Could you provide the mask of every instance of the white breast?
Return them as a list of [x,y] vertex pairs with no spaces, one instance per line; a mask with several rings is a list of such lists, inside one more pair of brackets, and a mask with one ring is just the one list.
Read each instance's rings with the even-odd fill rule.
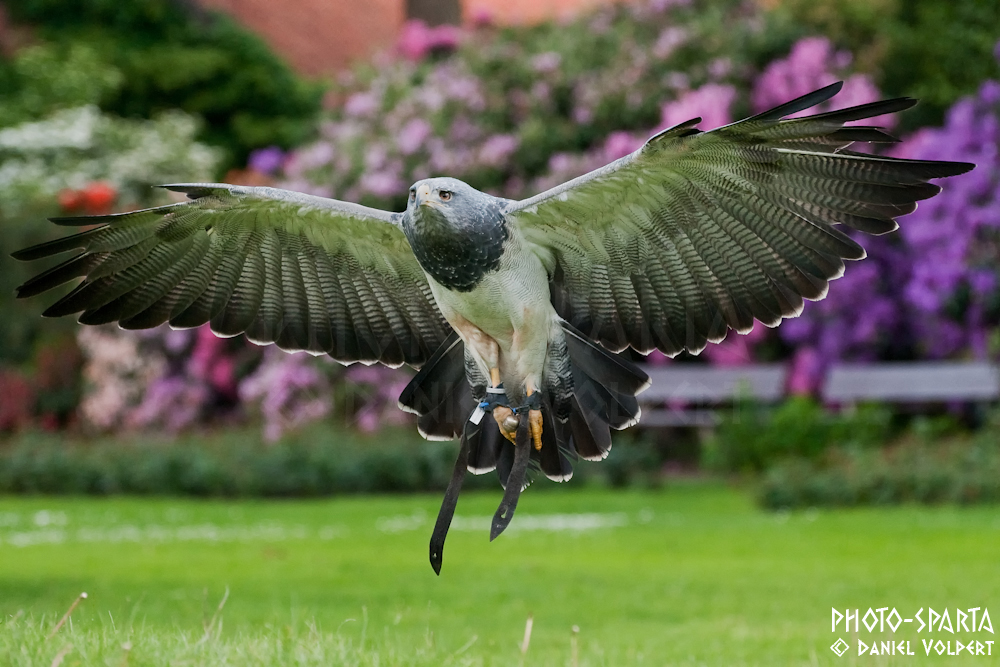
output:
[[458,292],[447,289],[428,276],[432,292],[444,316],[460,335],[488,378],[493,363],[498,365],[505,386],[522,385],[528,380],[533,387],[539,387],[551,330],[558,327],[558,322],[550,301],[547,273],[538,257],[527,249],[519,238],[512,236],[507,245],[498,270],[487,274],[470,292]]

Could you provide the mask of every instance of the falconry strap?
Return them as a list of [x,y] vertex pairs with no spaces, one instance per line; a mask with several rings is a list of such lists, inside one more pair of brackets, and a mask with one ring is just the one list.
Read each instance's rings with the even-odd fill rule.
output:
[[498,387],[486,387],[486,396],[477,406],[470,416],[469,421],[476,425],[480,423],[486,412],[491,412],[497,407],[508,407],[516,414],[530,410],[538,410],[542,408],[540,392],[536,392],[526,397],[524,404],[519,407],[512,407],[509,402],[502,382]]
[[[435,523],[430,542],[430,562],[436,574],[440,574],[443,561],[443,547],[453,519],[468,464],[469,452],[469,441],[479,429],[483,415],[498,406],[510,407],[502,386],[487,388],[486,399],[479,403],[466,424],[462,435],[459,453]],[[516,433],[514,462],[506,483],[504,495],[491,524],[490,541],[494,540],[509,524],[513,516],[523,487],[531,452],[528,419],[520,419]],[[525,404],[518,408],[511,408],[516,413],[541,408],[541,396],[538,391],[527,398]]]

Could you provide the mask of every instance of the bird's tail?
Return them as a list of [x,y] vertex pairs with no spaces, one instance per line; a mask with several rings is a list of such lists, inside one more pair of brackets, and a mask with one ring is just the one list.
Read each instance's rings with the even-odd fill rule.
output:
[[464,344],[456,332],[452,332],[427,361],[400,394],[398,404],[401,410],[418,415],[418,431],[426,438],[432,440],[451,440],[461,436],[465,422],[476,405],[471,388],[466,378]]
[[[649,376],[638,366],[591,341],[566,322],[562,322],[564,342],[551,344],[542,397],[543,429],[543,449],[531,452],[533,467],[555,481],[567,481],[572,475],[573,463],[578,456],[588,460],[603,460],[611,449],[611,429],[623,429],[638,422],[640,411],[636,396],[649,385]],[[458,438],[478,401],[484,398],[485,387],[470,388],[465,373],[464,346],[454,333],[421,369],[400,396],[400,408],[419,415],[418,426],[425,437],[443,439]],[[466,433],[469,443],[468,469],[476,475],[496,470],[505,488],[514,462],[514,445],[501,436],[491,414],[486,412],[477,428],[470,428]]]

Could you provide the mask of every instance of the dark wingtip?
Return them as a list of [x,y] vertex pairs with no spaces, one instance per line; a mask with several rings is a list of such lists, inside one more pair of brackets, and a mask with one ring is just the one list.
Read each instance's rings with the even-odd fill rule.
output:
[[844,81],[839,81],[804,95],[747,119],[749,121],[776,121],[787,116],[823,103],[838,94],[844,85]]
[[121,214],[113,214],[111,215],[98,215],[76,216],[58,216],[48,218],[48,221],[60,226],[84,226],[100,224],[98,221]]
[[951,162],[950,164],[953,168],[951,173],[946,174],[945,176],[954,176],[963,174],[971,171],[977,167],[976,163],[960,162]]
[[430,552],[430,563],[432,568],[437,576],[440,576],[443,560],[443,554],[439,549],[437,552],[432,544]]

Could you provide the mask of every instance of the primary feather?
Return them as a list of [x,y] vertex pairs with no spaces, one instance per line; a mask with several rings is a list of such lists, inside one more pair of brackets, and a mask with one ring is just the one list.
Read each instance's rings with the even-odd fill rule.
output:
[[757,319],[769,327],[801,312],[803,300],[825,297],[828,281],[843,275],[844,261],[864,258],[863,247],[839,229],[840,225],[877,235],[897,229],[895,218],[913,211],[918,200],[933,196],[941,189],[926,180],[968,172],[973,164],[904,160],[845,151],[852,141],[895,141],[878,128],[849,126],[843,124],[909,108],[916,102],[905,97],[790,120],[784,117],[828,100],[841,89],[837,83],[745,120],[705,133],[692,129],[698,118],[653,136],[641,149],[600,169],[510,206],[506,214],[523,232],[549,270],[553,303],[560,316],[613,351],[631,347],[645,354],[655,348],[671,356],[683,350],[695,353],[724,337],[729,327],[745,333]]
[[167,323],[180,329],[210,323],[213,331],[225,337],[245,333],[257,343],[276,343],[284,349],[324,353],[344,362],[362,361],[420,366],[447,337],[451,331],[434,302],[428,283],[399,226],[399,215],[351,204],[270,188],[257,188],[216,184],[167,185],[190,196],[191,202],[115,215],[54,220],[63,225],[102,225],[76,235],[22,250],[14,255],[17,259],[36,259],[77,249],[84,252],[21,285],[17,296],[32,296],[82,276],[83,282],[44,312],[48,317],[79,313],[84,324],[119,322],[123,328],[147,328]]

